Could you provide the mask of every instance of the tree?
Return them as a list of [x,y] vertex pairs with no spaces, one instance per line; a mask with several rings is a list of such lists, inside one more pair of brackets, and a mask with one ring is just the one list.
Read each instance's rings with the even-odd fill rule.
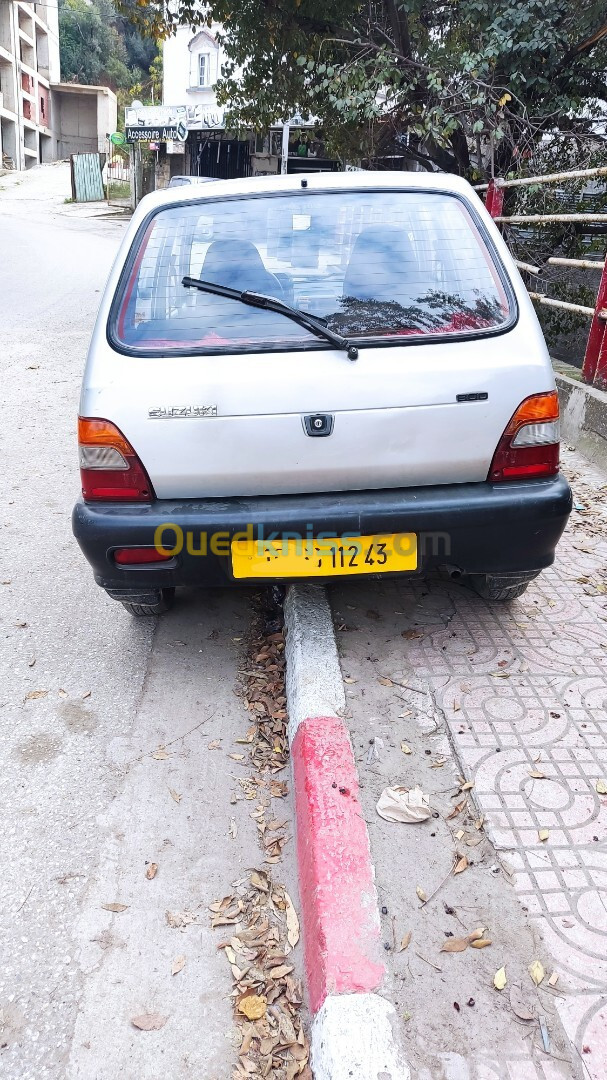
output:
[[153,38],[143,38],[137,29],[128,23],[124,16],[118,15],[112,0],[59,0],[59,29],[62,78],[66,81],[108,85],[117,91],[128,90],[136,84],[140,90],[150,81],[150,67],[158,53],[158,47]]
[[319,118],[334,150],[348,157],[378,157],[406,141],[409,153],[426,165],[470,175],[491,158],[502,171],[534,144],[542,133],[560,124],[583,132],[590,126],[581,113],[604,95],[604,73],[607,68],[607,23],[603,0],[551,0],[402,0],[209,0],[204,5],[198,0],[116,0],[137,26],[160,38],[180,24],[223,26],[220,35],[228,60],[217,89],[220,101],[228,105],[232,126],[261,129],[293,112]]

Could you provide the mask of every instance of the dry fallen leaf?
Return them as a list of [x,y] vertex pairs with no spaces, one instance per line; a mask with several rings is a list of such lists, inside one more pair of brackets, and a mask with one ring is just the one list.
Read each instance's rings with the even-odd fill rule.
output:
[[[197,917],[195,913],[190,911],[182,911],[172,912],[167,910],[165,913],[167,924],[174,929],[182,929],[195,922]],[[233,920],[228,921],[233,922]]]
[[452,811],[446,816],[445,820],[450,820],[460,814],[465,807],[467,803],[467,799],[463,799],[460,803],[456,804]]
[[85,700],[91,697],[92,692],[93,691],[89,690],[82,694],[82,700]]
[[207,749],[212,750],[219,749],[220,747],[220,740],[214,740],[207,745]]
[[454,874],[458,874],[462,872],[467,869],[469,865],[467,857],[464,855],[459,857],[453,871]]
[[169,787],[169,792],[174,801],[179,804],[181,800],[182,796],[181,794],[177,792],[173,789]]
[[399,947],[399,951],[403,951],[407,949],[412,939],[412,932],[408,931],[403,937]]
[[416,887],[416,892],[418,897],[422,902],[426,902],[427,900],[427,896],[423,889],[419,886]]
[[292,948],[297,944],[300,934],[299,920],[293,904],[289,894],[285,892],[284,896],[287,927],[287,935],[288,941]]
[[607,794],[607,784],[604,780],[600,779],[596,781],[595,789],[598,794]]
[[539,829],[538,832],[538,837],[541,842],[547,841],[550,835],[548,829]]
[[474,786],[474,782],[472,781],[468,781],[462,784],[461,783],[460,789],[462,792],[470,790],[475,787]]
[[428,803],[428,796],[418,787],[410,789],[399,786],[385,788],[376,805],[377,812],[382,819],[392,822],[409,823],[419,823],[431,817],[431,810]]
[[237,753],[233,753],[228,755],[232,760],[239,761],[243,761],[245,756],[243,754]]
[[401,742],[400,747],[402,752],[406,755],[410,755],[412,752],[410,747],[405,742]]
[[536,986],[539,986],[545,977],[545,971],[540,961],[536,960],[529,966],[528,970],[532,980]]
[[44,697],[48,695],[49,691],[47,690],[36,690],[28,692],[25,697],[24,701],[36,700]]
[[382,685],[387,686],[393,686],[394,684],[392,680],[388,678],[384,677],[378,677],[377,681]]
[[467,940],[471,943],[477,940],[482,939],[485,932],[485,927],[479,927],[467,935]]
[[102,904],[101,907],[105,910],[112,912],[117,913],[121,912],[127,909],[129,905],[118,903],[110,903],[106,904]]
[[238,1005],[238,1010],[250,1020],[256,1020],[260,1019],[265,1015],[267,1007],[266,998],[262,996],[254,994],[248,994],[241,999]]
[[254,871],[251,874],[251,884],[257,889],[263,892],[269,892],[269,881],[267,875],[262,871]]
[[149,1031],[161,1029],[167,1022],[167,1018],[157,1013],[146,1013],[131,1019],[131,1024],[141,1030]]
[[457,938],[453,937],[446,940],[441,947],[441,952],[455,953],[456,952],[463,952],[468,948],[469,942],[467,938]]
[[513,1011],[520,1019],[527,1021],[535,1019],[535,1014],[526,1003],[524,996],[520,987],[515,984],[510,988],[510,1004]]
[[492,944],[492,940],[487,938],[480,938],[470,942],[472,948],[478,949],[482,949]]
[[164,748],[160,747],[150,755],[154,760],[164,760],[168,759],[170,755],[168,754]]
[[177,974],[182,971],[185,965],[186,961],[185,955],[179,955],[173,962],[171,969],[171,973],[173,976]]
[[498,990],[502,990],[506,985],[507,981],[505,965],[496,971],[493,982],[494,987]]
[[156,876],[158,869],[158,864],[154,863],[150,863],[146,869],[145,876],[148,880],[152,880]]
[[529,771],[529,776],[535,779],[544,779],[545,775],[539,770],[535,769]]

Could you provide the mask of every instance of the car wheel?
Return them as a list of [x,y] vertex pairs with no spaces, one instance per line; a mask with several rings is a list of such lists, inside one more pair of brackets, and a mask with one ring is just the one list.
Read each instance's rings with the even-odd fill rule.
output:
[[468,576],[467,582],[474,591],[484,599],[503,602],[513,600],[522,595],[526,590],[530,582],[537,576],[538,572],[531,572],[518,575],[506,575],[472,574]]
[[134,603],[123,600],[122,602],[123,606],[128,613],[136,617],[161,615],[166,612],[172,607],[174,600],[175,592],[175,588],[165,588],[158,591],[158,600],[154,603]]

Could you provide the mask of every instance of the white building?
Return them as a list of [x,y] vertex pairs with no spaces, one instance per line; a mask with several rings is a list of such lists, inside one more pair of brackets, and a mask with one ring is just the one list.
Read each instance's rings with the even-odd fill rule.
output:
[[51,84],[60,80],[60,69],[58,27],[58,0],[47,0],[43,3],[0,0],[0,167],[24,169],[38,163],[53,160],[55,153],[51,115]]
[[[217,104],[215,85],[221,75],[224,53],[215,35],[217,28],[193,30],[187,26],[180,26],[173,35],[163,42],[163,104],[167,106],[186,106],[188,134],[186,142],[169,145],[167,156],[161,150],[157,172],[157,186],[163,186],[173,174],[191,174],[227,178],[260,174],[273,174],[281,171],[283,131],[282,124],[276,124],[272,130],[261,135],[252,132],[238,135],[226,131],[224,127],[224,109]],[[301,121],[293,131],[288,157],[288,171],[323,171],[336,167],[336,163],[323,157],[321,146],[314,134],[314,124]],[[310,156],[302,157],[298,152],[296,131],[300,128],[308,128],[306,143],[310,145]]]
[[193,33],[190,27],[182,26],[163,43],[163,104],[168,105],[186,105],[188,112],[188,125],[191,129],[204,128],[216,130],[223,128],[223,110],[218,107],[214,87],[221,74],[221,66],[223,62],[223,53],[213,33],[204,29]]

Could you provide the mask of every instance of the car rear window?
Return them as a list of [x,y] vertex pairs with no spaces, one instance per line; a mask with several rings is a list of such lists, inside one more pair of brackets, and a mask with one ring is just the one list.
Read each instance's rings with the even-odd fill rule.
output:
[[475,334],[494,331],[509,322],[512,313],[499,269],[463,201],[452,195],[423,191],[349,191],[308,193],[309,192],[199,201],[189,205],[172,206],[157,212],[141,233],[136,250],[132,251],[112,310],[111,335],[118,347],[145,354],[239,351],[330,346],[283,315],[182,285],[185,275],[234,289],[270,295],[324,320],[329,328],[355,340]]

